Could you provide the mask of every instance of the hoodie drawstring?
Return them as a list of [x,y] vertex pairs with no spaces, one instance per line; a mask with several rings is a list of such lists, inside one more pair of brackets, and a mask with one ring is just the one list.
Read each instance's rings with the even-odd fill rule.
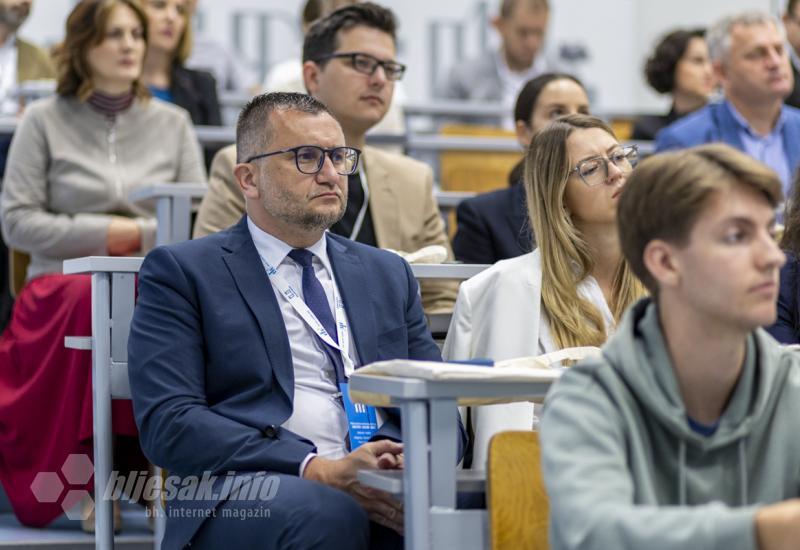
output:
[[745,438],[740,438],[738,448],[740,476],[740,484],[741,490],[742,506],[747,506],[749,498],[748,491],[748,478],[746,464],[746,459]]
[[685,505],[686,501],[686,443],[682,438],[679,443],[678,462],[679,488],[679,498],[678,505],[681,506]]
[[[738,450],[741,504],[743,506],[747,506],[749,500],[747,467],[745,438],[738,439]],[[686,443],[682,438],[679,442],[678,457],[678,505],[682,506],[686,504],[687,495],[686,480]]]

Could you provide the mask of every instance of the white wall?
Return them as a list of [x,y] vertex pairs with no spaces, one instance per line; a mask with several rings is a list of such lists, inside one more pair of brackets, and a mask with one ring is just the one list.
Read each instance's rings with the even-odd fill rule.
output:
[[[746,9],[762,9],[777,13],[781,0],[551,0],[553,14],[547,49],[552,55],[563,44],[582,44],[589,53],[589,59],[576,67],[582,78],[593,90],[594,109],[598,111],[615,111],[664,110],[665,102],[646,88],[641,75],[644,61],[659,36],[677,26],[706,26],[721,14]],[[430,28],[431,23],[463,25],[464,37],[461,55],[466,58],[480,51],[482,38],[494,45],[496,41],[482,16],[493,13],[500,0],[383,0],[384,4],[393,9],[400,19],[400,59],[410,66],[404,84],[407,96],[418,101],[429,97],[432,67],[446,67],[459,53],[454,50],[452,29],[441,31],[442,46],[436,56],[431,55]],[[242,45],[241,56],[256,67],[261,57],[262,46],[254,13],[267,12],[272,16],[266,40],[268,55],[263,64],[273,63],[287,57],[299,55],[300,46],[297,20],[302,0],[200,0],[204,29],[222,43],[231,45],[235,43],[233,19],[236,13],[247,13],[239,40]],[[41,43],[53,44],[63,36],[64,20],[75,0],[38,0],[22,34]]]

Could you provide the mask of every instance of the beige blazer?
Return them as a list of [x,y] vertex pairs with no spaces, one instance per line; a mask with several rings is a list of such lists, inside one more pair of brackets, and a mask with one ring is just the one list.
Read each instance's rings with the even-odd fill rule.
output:
[[[433,176],[430,167],[407,157],[367,146],[362,156],[370,193],[369,203],[377,242],[380,247],[411,252],[426,246],[436,244],[445,246],[451,259],[452,252],[433,193]],[[195,238],[217,232],[236,223],[245,212],[245,202],[233,173],[236,162],[235,146],[231,145],[219,151],[212,162],[209,183],[209,189],[200,206],[193,233]],[[452,281],[423,281],[421,287],[423,306],[427,313],[449,312],[453,310],[458,284]]]
[[17,79],[19,83],[30,80],[56,79],[56,72],[52,60],[46,51],[39,47],[31,43],[21,39],[17,39]]

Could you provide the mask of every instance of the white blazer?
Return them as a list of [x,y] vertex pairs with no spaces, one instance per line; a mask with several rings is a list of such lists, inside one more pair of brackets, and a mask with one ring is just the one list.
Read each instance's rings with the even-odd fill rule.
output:
[[[540,354],[539,336],[541,325],[541,289],[542,273],[539,249],[522,256],[500,261],[488,269],[461,284],[455,308],[443,350],[444,360],[462,360],[488,357],[496,361]],[[472,468],[483,469],[487,458],[489,441],[495,433],[508,430],[531,430],[534,422],[534,408],[532,402],[473,407],[473,427],[475,434]]]
[[[461,360],[487,358],[498,361],[520,357],[535,356],[556,351],[551,338],[540,339],[542,334],[549,334],[549,327],[541,309],[542,268],[540,252],[536,249],[529,254],[498,262],[493,266],[461,284],[455,308],[443,350],[444,360]],[[510,430],[531,430],[536,422],[533,402],[517,403],[472,407],[472,424],[475,436],[472,469],[485,468],[489,442],[494,433]],[[605,321],[607,332],[613,332],[614,320],[599,286],[592,276],[578,284],[578,292],[598,307]]]

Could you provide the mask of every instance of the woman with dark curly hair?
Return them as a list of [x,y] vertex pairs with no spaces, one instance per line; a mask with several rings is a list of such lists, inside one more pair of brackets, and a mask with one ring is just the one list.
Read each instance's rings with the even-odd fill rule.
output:
[[644,73],[648,83],[658,94],[672,94],[672,106],[668,114],[642,116],[635,123],[632,138],[636,140],[653,140],[657,132],[681,117],[705,105],[714,88],[714,80],[711,63],[703,29],[677,30],[665,35],[645,64]]

